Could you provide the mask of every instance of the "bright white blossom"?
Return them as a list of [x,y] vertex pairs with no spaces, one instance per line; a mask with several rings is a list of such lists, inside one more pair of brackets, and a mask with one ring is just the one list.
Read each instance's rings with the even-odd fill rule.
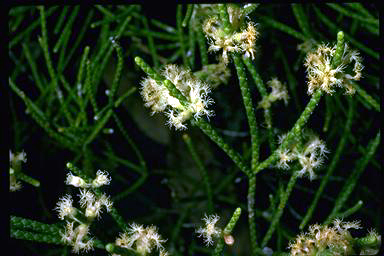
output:
[[67,185],[71,185],[75,187],[77,187],[84,188],[89,186],[81,177],[73,175],[73,174],[69,172],[67,175],[66,179],[66,183]]
[[76,176],[69,172],[67,175],[66,182],[67,185],[71,185],[75,187],[84,188],[86,188],[91,187],[96,188],[100,187],[104,185],[108,185],[110,183],[111,179],[108,175],[109,175],[108,172],[104,171],[98,170],[96,174],[96,178],[94,179],[93,179],[92,183],[88,183],[82,178],[78,176]]
[[203,237],[204,238],[204,242],[209,246],[209,245],[213,245],[213,238],[216,238],[220,236],[222,232],[220,228],[216,227],[216,224],[220,217],[218,215],[214,214],[209,216],[205,215],[203,219],[204,223],[205,221],[205,226],[200,228],[195,232],[200,234],[199,237]]
[[157,227],[151,226],[145,228],[141,225],[134,223],[129,225],[127,232],[120,234],[119,238],[116,239],[116,245],[124,248],[136,250],[140,255],[146,255],[151,253],[155,247],[160,253],[160,255],[168,255],[164,248],[162,244],[165,242],[157,232]]
[[58,212],[59,218],[63,220],[65,216],[71,216],[73,217],[76,212],[76,208],[75,208],[72,206],[73,202],[71,195],[67,195],[63,197],[62,197],[57,204],[57,207],[55,208]]
[[108,175],[108,173],[104,171],[98,170],[96,176],[96,177],[92,182],[92,187],[99,187],[104,185],[108,185],[110,183],[111,179]]
[[74,222],[67,222],[66,228],[64,234],[62,234],[62,239],[65,243],[71,245],[72,247],[72,251],[75,253],[79,253],[81,249],[81,251],[89,251],[93,249],[93,240],[94,239],[90,238],[85,239],[89,232],[89,226],[86,224],[81,224],[74,228]]
[[81,206],[85,208],[85,216],[93,218],[94,217],[99,217],[102,211],[102,206],[106,206],[105,207],[109,212],[112,206],[112,201],[104,194],[103,194],[98,198],[91,192],[88,190],[83,189],[85,190],[81,190],[80,195],[80,202]]

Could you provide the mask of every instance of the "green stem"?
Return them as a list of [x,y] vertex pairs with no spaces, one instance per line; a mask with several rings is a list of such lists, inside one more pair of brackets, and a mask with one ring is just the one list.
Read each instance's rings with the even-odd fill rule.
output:
[[247,174],[250,172],[248,167],[247,166],[244,162],[242,158],[233,148],[229,146],[213,127],[207,122],[201,119],[198,121],[193,121],[193,123],[199,127],[204,133],[222,149],[232,160],[237,166],[240,170]]
[[286,189],[283,193],[280,198],[280,202],[277,209],[276,210],[269,228],[265,236],[262,241],[261,246],[262,249],[266,246],[268,242],[271,238],[282,215],[290,194],[296,182],[298,175],[297,177],[297,172],[294,172],[291,177],[289,181]]
[[265,160],[259,164],[255,170],[256,174],[257,173],[271,165],[278,159],[278,151],[287,147],[291,140],[296,137],[296,138],[300,136],[301,132],[309,118],[318,104],[323,94],[323,90],[317,90],[312,96],[306,107],[293,127],[287,135],[282,143],[277,150],[276,150]]
[[197,153],[194,145],[189,135],[187,134],[182,135],[183,139],[187,145],[189,151],[198,168],[203,179],[203,183],[204,183],[208,199],[208,208],[209,214],[212,214],[214,211],[212,191],[207,171],[204,166],[204,165],[201,160]]
[[185,27],[186,27],[189,22],[189,21],[191,18],[193,12],[194,6],[194,4],[188,4],[187,6],[187,10],[184,20],[182,22],[182,26]]
[[355,110],[353,101],[350,98],[349,103],[349,108],[347,120],[345,126],[342,137],[340,141],[334,154],[326,173],[322,179],[319,188],[318,188],[310,206],[306,212],[306,214],[300,224],[299,228],[302,230],[309,221],[312,216],[315,209],[329,179],[333,173],[336,168],[339,161],[349,135],[352,124],[353,116]]
[[255,219],[255,212],[256,182],[256,174],[252,173],[248,176],[249,179],[249,183],[247,199],[248,217],[249,227],[251,247],[251,254],[256,256],[257,240],[256,226]]
[[344,185],[336,200],[335,205],[328,217],[325,223],[330,223],[339,212],[344,205],[344,204],[353,190],[360,176],[364,171],[367,165],[371,159],[373,157],[380,142],[380,130],[374,139],[372,139],[367,147],[366,152],[362,158],[358,160],[357,166],[344,184]]
[[[229,236],[232,232],[232,231],[238,220],[241,214],[241,208],[237,208],[233,214],[230,220],[226,226],[223,232],[224,236]],[[218,256],[222,255],[222,251],[224,247],[224,240],[222,239],[221,238],[218,242],[218,243],[213,254],[214,256]]]
[[250,92],[248,84],[246,81],[246,76],[243,63],[239,55],[232,55],[235,65],[236,69],[243,100],[244,106],[246,110],[247,117],[250,130],[251,137],[252,151],[251,170],[254,171],[257,166],[259,158],[259,144],[258,131],[257,126],[256,117]]

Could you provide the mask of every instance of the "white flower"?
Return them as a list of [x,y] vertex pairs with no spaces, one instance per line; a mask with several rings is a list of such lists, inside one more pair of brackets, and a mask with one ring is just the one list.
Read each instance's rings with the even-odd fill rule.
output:
[[155,247],[159,250],[161,255],[167,255],[162,244],[165,242],[157,232],[157,227],[151,226],[145,228],[141,225],[134,223],[129,225],[127,232],[120,234],[120,238],[116,239],[116,244],[122,247],[135,250],[141,255],[145,255],[150,254]]
[[10,161],[11,163],[20,162],[21,162],[21,161],[25,163],[27,161],[27,157],[25,152],[23,151],[19,153],[15,154],[12,153],[11,150],[9,151]]
[[67,195],[63,197],[62,197],[57,204],[57,207],[55,208],[58,212],[59,216],[59,218],[63,220],[65,216],[69,216],[73,217],[76,211],[76,208],[73,207],[72,204],[73,203],[71,195]]
[[167,124],[176,128],[177,129],[186,129],[185,122],[193,117],[193,118],[197,119],[203,116],[211,117],[214,113],[206,108],[214,101],[207,96],[210,91],[210,87],[193,76],[191,71],[186,69],[181,68],[176,65],[170,64],[163,69],[161,73],[163,77],[172,82],[175,86],[186,99],[186,102],[182,104],[178,99],[170,95],[170,93],[164,84],[158,84],[154,79],[147,77],[141,84],[141,94],[145,102],[145,106],[151,108],[152,114],[158,112],[165,112],[168,118]]
[[[341,58],[341,63],[337,66],[333,68],[332,63],[336,50],[336,46],[330,47],[326,45],[320,45],[316,51],[308,54],[304,64],[307,68],[308,90],[308,94],[312,94],[315,90],[319,88],[329,94],[333,94],[335,86],[346,88],[346,93],[352,94],[356,91],[349,82],[349,80],[360,80],[363,67],[361,58],[356,50],[350,50],[347,44],[345,44],[344,51]],[[347,67],[354,61],[353,69],[354,75],[346,73]]]
[[95,188],[105,185],[108,185],[110,183],[111,179],[108,175],[108,173],[104,171],[98,170],[95,178],[92,183],[92,187],[96,187]]
[[78,176],[74,176],[70,171],[67,175],[66,182],[67,185],[71,185],[75,187],[85,188],[89,186],[82,178]]
[[93,193],[88,190],[83,189],[85,190],[81,190],[80,195],[80,203],[82,207],[86,208],[85,211],[85,216],[88,217],[94,218],[95,217],[99,217],[102,211],[102,206],[106,207],[107,211],[111,211],[110,210],[112,206],[112,201],[104,194],[101,195],[100,198],[96,198],[96,197]]
[[[22,186],[21,182],[17,181],[16,177],[15,176],[15,175],[10,173],[10,191],[13,192],[20,190],[22,187]],[[12,170],[12,168],[9,169]]]
[[205,227],[201,227],[195,232],[200,234],[199,237],[203,236],[205,242],[208,246],[213,244],[213,237],[219,237],[221,234],[221,229],[215,226],[220,217],[218,215],[214,214],[209,216],[205,215],[203,219],[205,223]]
[[82,224],[78,225],[75,229],[73,228],[74,224],[74,222],[67,222],[66,228],[64,234],[62,234],[62,240],[73,247],[72,250],[73,252],[77,253],[81,250],[86,251],[92,250],[93,248],[93,239],[88,239],[85,242],[85,238],[89,232],[89,226],[86,224]]

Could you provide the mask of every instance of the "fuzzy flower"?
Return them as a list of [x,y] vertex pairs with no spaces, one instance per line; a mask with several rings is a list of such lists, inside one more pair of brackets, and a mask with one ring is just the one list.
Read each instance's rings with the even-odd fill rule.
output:
[[16,176],[15,176],[13,168],[10,168],[10,174],[9,172],[10,178],[10,191],[13,192],[20,190],[22,187],[22,186],[21,182],[17,180]]
[[230,69],[222,62],[220,62],[216,64],[212,64],[204,65],[200,71],[194,72],[194,75],[200,79],[204,81],[208,82],[213,89],[218,87],[221,84],[228,84],[228,83],[230,76]]
[[325,154],[330,152],[326,148],[325,143],[316,136],[312,135],[310,139],[304,146],[304,151],[297,153],[297,155],[299,162],[302,167],[302,169],[298,172],[298,176],[301,177],[305,174],[309,174],[308,175],[311,181],[316,177],[316,175],[313,170],[320,167],[324,161]]
[[27,159],[27,156],[25,152],[23,151],[19,153],[15,154],[10,150],[9,153],[10,160],[11,164],[14,164],[18,162],[22,162],[26,163]]
[[[293,139],[286,148],[278,149],[278,153],[279,159],[276,165],[277,168],[282,169],[290,169],[289,163],[297,159],[300,165],[301,165],[302,169],[297,172],[298,177],[301,177],[305,175],[309,176],[310,180],[313,180],[316,176],[314,170],[321,166],[327,153],[329,153],[324,142],[318,138],[318,136],[313,133],[309,131],[305,130],[302,137],[303,141],[300,142],[298,139]],[[279,144],[282,144],[287,135],[285,134],[280,136],[279,137]],[[297,148],[299,144],[304,144],[301,148]]]
[[291,248],[291,256],[302,255],[315,255],[316,253],[327,252],[332,254],[330,255],[350,255],[353,251],[353,239],[351,235],[348,230],[352,228],[361,228],[358,221],[350,222],[343,222],[337,219],[333,222],[333,226],[326,225],[322,225],[314,224],[309,227],[309,232],[300,234],[296,237],[295,241],[290,243],[288,248]]
[[9,175],[10,179],[9,181],[10,186],[9,188],[11,192],[14,192],[19,190],[23,187],[22,186],[21,182],[17,180],[17,178],[15,174],[15,172],[20,172],[21,170],[21,162],[25,162],[27,161],[27,157],[25,152],[24,151],[14,154],[10,149],[9,154],[9,158],[10,164]]
[[[326,45],[320,45],[316,51],[308,54],[304,64],[307,68],[308,90],[308,94],[312,94],[315,90],[319,88],[331,95],[335,91],[334,88],[336,86],[345,88],[347,94],[353,94],[355,91],[350,83],[350,80],[360,80],[363,67],[361,58],[358,51],[354,50],[350,50],[347,44],[345,44],[344,51],[341,58],[341,62],[337,67],[332,67],[332,59],[334,58],[336,50],[336,46],[330,47]],[[353,75],[346,72],[350,69],[352,69]],[[354,64],[352,68],[352,63]]]
[[104,171],[98,170],[96,176],[96,177],[92,182],[92,187],[96,188],[104,185],[108,185],[110,183],[111,179],[108,175],[108,173]]
[[140,255],[146,255],[151,253],[154,248],[164,254],[162,255],[167,255],[162,244],[165,242],[157,232],[157,227],[151,226],[145,228],[141,225],[135,223],[129,224],[129,229],[124,233],[120,234],[120,237],[116,239],[116,245],[124,248],[136,250]]
[[95,217],[99,217],[102,211],[102,206],[103,206],[108,210],[106,211],[110,211],[112,206],[112,201],[104,194],[103,194],[98,198],[92,193],[88,190],[81,190],[80,195],[80,203],[82,207],[86,208],[85,211],[85,216],[88,217],[94,218]]
[[75,209],[72,205],[73,203],[71,195],[67,195],[63,197],[62,197],[57,204],[57,207],[55,208],[58,212],[59,218],[62,220],[67,216],[73,217],[76,212],[76,207]]
[[222,58],[224,63],[227,64],[229,63],[228,54],[233,52],[243,53],[245,57],[249,58],[254,59],[255,52],[255,43],[257,38],[259,34],[254,23],[250,22],[247,23],[244,29],[239,32],[232,32],[231,34],[225,35],[223,25],[218,16],[214,16],[205,20],[203,25],[203,29],[208,39],[210,46],[207,50],[216,52],[222,50]]
[[222,232],[221,229],[215,226],[218,220],[219,220],[219,216],[215,214],[209,216],[205,215],[203,219],[205,223],[205,227],[201,227],[195,232],[200,234],[199,237],[203,236],[204,240],[204,242],[208,245],[206,246],[213,245],[213,237],[218,237],[220,236]]
[[284,150],[278,150],[279,158],[279,160],[277,164],[277,167],[281,169],[288,169],[291,167],[287,164],[292,161],[296,158],[296,155],[289,150],[290,149],[286,149]]
[[186,105],[181,104],[178,99],[170,95],[169,91],[163,84],[159,84],[153,79],[149,77],[142,81],[141,86],[141,94],[145,102],[145,106],[151,108],[153,114],[159,112],[165,112],[168,119],[168,124],[178,129],[186,129],[185,122],[190,119],[193,118],[197,119],[203,116],[209,117],[213,115],[213,111],[208,110],[207,107],[214,101],[207,96],[210,91],[210,87],[206,84],[196,78],[192,75],[191,71],[181,68],[176,65],[171,64],[166,66],[161,73],[166,79],[170,80],[187,100]]
[[85,188],[89,186],[81,177],[73,175],[73,174],[69,172],[67,175],[66,180],[66,182],[64,182],[68,185],[71,185],[75,187]]
[[266,109],[270,108],[272,103],[278,100],[284,100],[285,105],[289,104],[288,103],[289,95],[288,96],[288,91],[285,85],[282,84],[277,78],[273,78],[273,79],[267,82],[268,85],[272,90],[270,94],[264,97],[257,107],[261,108],[259,107]]
[[86,224],[81,224],[74,228],[74,222],[67,222],[66,226],[65,231],[62,235],[62,241],[63,241],[67,244],[71,245],[73,247],[72,251],[75,253],[79,253],[81,251],[79,250],[86,251],[86,252],[93,249],[93,240],[91,239],[85,239],[89,232],[89,226]]

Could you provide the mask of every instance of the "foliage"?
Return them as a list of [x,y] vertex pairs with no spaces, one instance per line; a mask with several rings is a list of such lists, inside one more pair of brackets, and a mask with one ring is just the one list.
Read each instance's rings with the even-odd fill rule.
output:
[[[380,245],[382,231],[380,185],[382,174],[380,158],[379,103],[379,29],[378,12],[375,5],[355,3],[345,4],[200,4],[178,5],[161,12],[150,6],[131,5],[59,6],[14,6],[9,11],[10,40],[8,49],[11,65],[7,90],[11,115],[10,178],[10,233],[16,254],[57,255],[93,250],[94,255],[209,255],[298,255],[310,247],[312,253],[375,253]],[[348,222],[340,222],[341,218],[361,221],[362,226],[376,229],[370,232],[348,231]],[[328,236],[333,233],[333,244],[327,244],[316,235]],[[76,189],[80,189],[79,208],[74,202]],[[295,236],[309,227],[310,232]]]

